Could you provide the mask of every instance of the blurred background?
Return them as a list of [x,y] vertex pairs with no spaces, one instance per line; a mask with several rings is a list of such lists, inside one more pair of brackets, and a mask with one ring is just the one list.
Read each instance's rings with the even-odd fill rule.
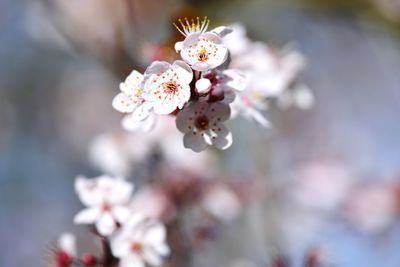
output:
[[0,0],[0,248],[0,266],[42,266],[46,247],[63,231],[84,232],[72,223],[73,216],[81,207],[74,193],[73,182],[77,174],[92,176],[102,173],[88,158],[88,147],[94,137],[106,132],[122,131],[120,124],[121,115],[112,109],[111,100],[118,92],[118,85],[133,68],[143,71],[157,54],[168,55],[176,37],[172,23],[177,18],[193,14],[208,15],[212,26],[241,22],[247,29],[250,37],[278,47],[292,42],[308,59],[308,67],[301,78],[313,91],[316,101],[312,109],[304,111],[293,109],[268,111],[267,116],[274,127],[266,130],[242,119],[233,120],[231,126],[235,139],[233,146],[219,156],[218,172],[257,176],[265,185],[264,199],[247,206],[238,219],[224,228],[219,240],[199,251],[193,260],[193,266],[227,266],[237,259],[244,258],[263,266],[277,255],[289,259],[294,266],[300,266],[305,252],[314,247],[326,253],[330,266],[347,267],[400,266],[400,227],[397,222],[400,206],[400,0],[286,0],[282,1],[256,0],[241,1],[237,0],[115,0]]

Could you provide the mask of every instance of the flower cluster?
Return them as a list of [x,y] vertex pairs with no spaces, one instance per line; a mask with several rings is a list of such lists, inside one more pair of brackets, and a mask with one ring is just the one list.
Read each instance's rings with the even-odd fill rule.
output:
[[[287,95],[287,88],[292,85],[299,72],[303,67],[303,57],[297,54],[275,60],[271,60],[266,47],[256,45],[247,40],[240,29],[236,29],[236,33],[229,37],[234,28],[221,26],[211,30],[207,30],[210,22],[206,17],[202,20],[179,20],[179,25],[174,24],[178,31],[186,38],[182,41],[176,42],[175,49],[181,58],[171,64],[164,61],[153,61],[143,74],[135,70],[120,85],[121,92],[113,99],[113,107],[120,112],[128,114],[122,119],[122,124],[125,129],[133,131],[137,130],[148,131],[153,128],[157,115],[176,115],[176,126],[184,135],[183,140],[184,146],[200,153],[210,145],[222,150],[232,146],[232,134],[225,125],[226,121],[237,114],[241,114],[246,117],[255,120],[264,126],[268,126],[268,122],[261,111],[267,98],[285,93]],[[310,94],[302,92],[303,102],[310,102],[312,98]],[[281,102],[296,101],[285,96]],[[245,65],[251,61],[255,68],[249,68]],[[235,46],[242,44],[240,48]]]
[[[153,218],[150,218],[140,211],[131,207],[133,184],[121,178],[116,178],[103,175],[95,178],[77,177],[75,184],[75,189],[79,198],[86,208],[77,214],[74,219],[74,223],[93,226],[93,232],[101,238],[103,242],[111,251],[111,255],[105,254],[103,259],[98,259],[91,255],[91,262],[100,262],[102,267],[110,265],[114,262],[119,262],[118,266],[125,267],[130,267],[145,266],[146,263],[155,266],[161,266],[164,257],[169,255],[170,251],[166,241],[166,228],[161,222]],[[95,266],[84,263],[88,260],[88,254],[80,259],[76,259],[76,249],[72,247],[75,240],[68,235],[60,240],[60,251],[56,259],[60,260],[60,266],[71,266],[74,262],[84,266]]]

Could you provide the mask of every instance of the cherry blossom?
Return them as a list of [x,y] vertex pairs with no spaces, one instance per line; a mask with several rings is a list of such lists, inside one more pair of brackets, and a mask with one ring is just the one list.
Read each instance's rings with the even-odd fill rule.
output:
[[95,224],[96,229],[102,236],[107,236],[113,233],[117,227],[117,223],[122,223],[126,220],[130,213],[130,211],[126,205],[128,204],[133,190],[133,185],[120,178],[115,178],[104,175],[96,178],[89,179],[82,176],[78,176],[75,182],[75,189],[81,201],[87,208],[78,213],[74,218],[74,222],[78,224]]
[[169,255],[170,251],[166,243],[166,231],[165,226],[158,222],[146,219],[142,214],[133,214],[123,226],[121,230],[116,235],[111,238],[111,249],[114,256],[120,259],[119,267],[144,267],[146,262],[147,263],[154,266],[160,266],[163,261],[163,257]]
[[209,145],[213,145],[218,148],[224,150],[231,146],[232,142],[232,136],[230,132],[223,123],[225,121],[230,118],[230,109],[228,105],[220,102],[211,103],[203,102],[193,102],[186,106],[183,110],[178,113],[176,121],[177,128],[184,133],[184,146],[191,149],[196,152],[199,152],[203,150]]
[[143,75],[135,70],[126,78],[125,82],[121,83],[120,86],[121,93],[114,97],[112,105],[117,111],[124,113],[128,113],[130,114],[125,116],[122,122],[123,127],[127,130],[140,130],[147,131],[151,129],[154,124],[154,116],[151,116],[151,110],[152,106],[144,100],[142,87]]
[[231,32],[231,29],[223,26],[217,28],[211,31],[207,32],[207,29],[209,22],[206,17],[201,23],[197,17],[197,24],[193,20],[191,24],[186,18],[185,23],[180,20],[181,27],[175,24],[175,27],[187,38],[182,42],[176,42],[175,47],[176,51],[179,52],[183,60],[189,64],[194,70],[201,71],[206,71],[218,67],[224,63],[228,56],[228,50],[222,42],[222,37]]
[[174,112],[177,108],[181,109],[185,103],[189,100],[191,93],[190,87],[189,85],[193,78],[193,74],[191,68],[184,62],[180,60],[176,60],[172,65],[163,61],[155,61],[146,70],[143,82],[144,97],[146,101],[150,102],[154,108],[154,112],[157,114],[168,114]]

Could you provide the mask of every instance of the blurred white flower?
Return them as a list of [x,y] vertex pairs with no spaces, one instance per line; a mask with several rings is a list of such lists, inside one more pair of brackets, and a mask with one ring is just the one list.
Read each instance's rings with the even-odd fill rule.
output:
[[349,221],[355,225],[360,230],[369,233],[375,233],[383,230],[391,224],[399,213],[397,194],[398,192],[396,187],[390,184],[378,185],[371,184],[363,187],[351,193],[347,202],[345,214]]
[[227,187],[223,185],[215,185],[209,187],[204,194],[201,201],[204,209],[214,216],[222,221],[226,222],[230,222],[238,216],[240,212],[242,207],[240,201],[234,192]]
[[144,267],[146,262],[147,263],[154,266],[158,266],[162,265],[163,257],[168,256],[170,251],[166,241],[166,229],[161,223],[154,221],[148,220],[143,216],[139,214],[133,214],[123,226],[117,234],[111,238],[111,249],[114,256],[120,259],[119,267]]
[[221,103],[194,102],[188,105],[178,113],[176,120],[177,129],[184,133],[184,146],[191,149],[196,152],[199,152],[203,150],[209,145],[213,145],[218,148],[224,150],[231,146],[232,142],[232,135],[223,122],[230,118],[230,109],[228,105]]
[[227,27],[221,26],[207,33],[207,29],[209,21],[206,17],[201,23],[197,17],[197,23],[190,23],[187,19],[184,24],[180,19],[181,28],[175,24],[175,27],[187,38],[182,42],[177,42],[175,45],[175,50],[180,53],[182,59],[190,65],[194,70],[201,71],[209,70],[217,67],[224,63],[228,56],[228,50],[223,43],[221,37],[232,31]]
[[103,175],[95,178],[89,179],[82,176],[78,176],[75,182],[75,189],[81,202],[87,207],[75,216],[74,221],[77,224],[95,224],[96,229],[102,236],[107,236],[113,233],[117,227],[117,223],[123,223],[131,213],[127,205],[130,199],[133,189],[133,185],[120,178],[115,178]]
[[265,116],[262,111],[266,110],[266,106],[250,97],[245,94],[238,94],[232,103],[230,103],[231,113],[231,119],[239,115],[240,115],[249,120],[252,120],[264,127],[270,127],[270,123]]
[[125,117],[122,122],[123,127],[127,130],[138,130],[149,131],[154,124],[154,118],[151,114],[152,105],[146,101],[143,97],[142,83],[143,79],[143,75],[135,70],[126,78],[125,82],[121,83],[120,86],[121,93],[120,93],[113,99],[112,106],[117,110],[124,113],[131,113]]
[[330,211],[338,207],[345,199],[355,181],[351,171],[344,166],[337,162],[328,160],[321,160],[305,164],[293,173],[294,185],[290,188],[293,197],[296,202],[309,207]]
[[193,74],[191,69],[184,61],[177,60],[172,65],[166,62],[158,61],[153,62],[146,70],[143,82],[143,91],[145,100],[153,104],[154,112],[158,114],[168,114],[174,112],[177,108],[181,109],[185,103],[189,100],[191,93],[190,87],[189,85],[193,78]]
[[305,85],[301,85],[296,88],[284,91],[277,99],[277,103],[279,107],[285,109],[293,106],[300,109],[309,109],[314,106],[315,99],[314,95],[310,89],[306,86]]
[[133,211],[139,212],[148,218],[152,219],[161,220],[167,220],[173,216],[175,212],[175,208],[170,197],[162,188],[155,186],[148,186],[139,190],[133,197],[130,206]]
[[101,134],[93,139],[89,145],[88,153],[90,162],[104,173],[111,175],[122,176],[128,175],[131,170],[132,165],[131,162],[131,158],[128,152],[126,151],[125,140],[126,139],[124,135],[119,136],[114,134]]

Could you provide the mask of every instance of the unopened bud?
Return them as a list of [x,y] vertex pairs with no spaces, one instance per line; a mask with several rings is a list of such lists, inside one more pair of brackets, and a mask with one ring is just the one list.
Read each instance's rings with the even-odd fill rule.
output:
[[212,85],[210,80],[205,78],[202,78],[197,81],[196,81],[195,85],[196,91],[199,95],[204,95],[208,93],[211,89],[211,87]]

